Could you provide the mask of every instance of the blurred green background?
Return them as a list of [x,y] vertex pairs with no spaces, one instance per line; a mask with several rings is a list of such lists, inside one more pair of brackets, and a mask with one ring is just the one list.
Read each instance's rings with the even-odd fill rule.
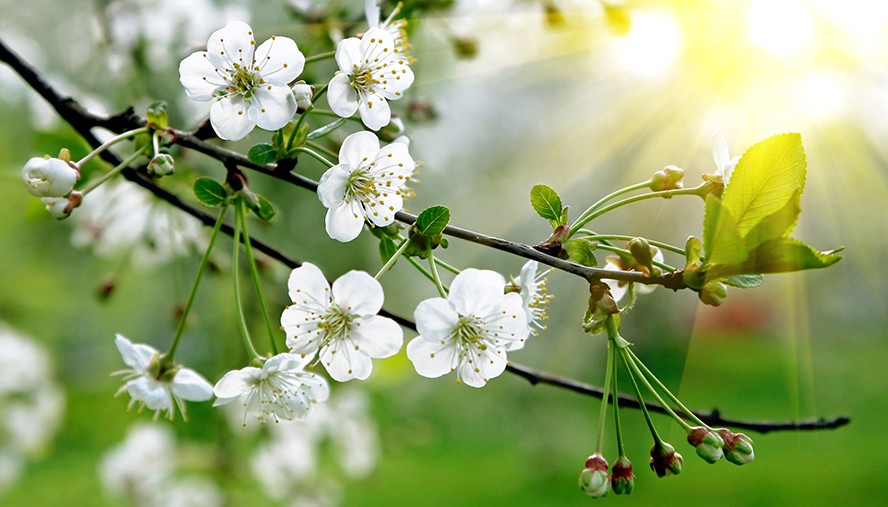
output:
[[[656,416],[661,431],[686,458],[683,474],[659,480],[646,466],[651,440],[639,412],[623,411],[628,453],[639,479],[631,496],[598,501],[669,505],[881,505],[888,491],[888,443],[882,418],[887,415],[888,275],[881,265],[888,254],[888,150],[888,10],[878,1],[641,1],[607,5],[587,0],[547,2],[420,2],[425,10],[408,1],[417,83],[393,109],[404,117],[413,157],[424,162],[411,212],[439,203],[450,207],[455,225],[529,244],[544,240],[550,229],[529,207],[528,190],[539,182],[555,187],[575,216],[600,197],[672,164],[685,168],[688,187],[713,171],[710,138],[721,126],[734,156],[774,133],[801,132],[808,160],[808,180],[796,236],[822,251],[845,245],[845,260],[824,271],[772,276],[757,290],[732,289],[724,306],[703,307],[692,293],[653,292],[624,317],[623,332],[649,366],[694,409],[719,408],[724,417],[779,421],[846,414],[853,422],[837,431],[754,433],[757,460],[745,467],[703,463],[668,419]],[[123,439],[128,426],[151,415],[126,411],[126,395],[113,399],[120,381],[107,375],[123,367],[112,340],[115,333],[165,349],[200,259],[197,254],[150,268],[133,265],[126,256],[107,260],[70,245],[72,220],[57,223],[22,187],[18,175],[25,160],[67,147],[82,157],[85,144],[4,66],[0,71],[0,320],[46,346],[67,398],[63,423],[43,455],[29,460],[20,479],[0,499],[0,505],[126,505],[103,492],[96,471],[102,454]],[[368,394],[382,449],[375,471],[363,479],[350,479],[334,466],[331,449],[323,446],[318,476],[342,481],[341,505],[498,505],[559,506],[591,503],[575,486],[586,457],[593,452],[599,401],[504,374],[479,390],[417,375],[404,353],[376,363],[372,377],[356,386]],[[177,64],[230,18],[249,19],[260,41],[273,33],[293,37],[307,56],[329,50],[337,29],[364,30],[362,20],[362,2],[334,2],[320,19],[312,2],[196,2],[191,13],[171,2],[1,2],[0,37],[64,91],[99,113],[134,105],[139,113],[155,99],[167,100],[177,128],[193,129],[206,110],[188,101],[177,81]],[[329,239],[323,229],[324,210],[314,194],[248,173],[254,188],[275,203],[279,215],[269,224],[251,223],[251,233],[298,259],[317,263],[331,279],[351,269],[379,270],[377,244],[368,232],[347,245]],[[594,384],[604,381],[604,339],[583,334],[580,325],[588,293],[581,280],[564,273],[549,274],[549,328],[510,360]],[[212,261],[220,268],[204,278],[178,358],[213,381],[246,363],[232,311],[229,240],[223,239]],[[230,432],[220,412],[206,404],[189,404],[189,422],[174,422],[180,445],[188,445],[186,465],[220,485],[230,506],[265,498],[246,462],[256,437],[243,439]],[[702,203],[678,198],[627,207],[595,221],[597,232],[636,235],[678,244],[701,229]],[[387,310],[410,317],[417,302],[437,292],[404,261],[383,279]],[[443,257],[455,266],[493,269],[517,276],[523,260],[454,239]],[[197,153],[174,152],[179,173],[160,184],[188,198],[190,181],[200,173],[221,178],[225,169]],[[274,319],[287,301],[285,268],[265,258],[264,286]],[[336,68],[330,60],[306,66],[307,81],[322,85]],[[255,297],[245,289],[250,326],[259,342],[264,335]],[[225,145],[243,152],[270,135],[258,129],[244,141]],[[295,171],[317,180],[324,167],[305,158]],[[116,287],[108,299],[98,297],[98,287],[111,280]],[[610,428],[604,456],[617,455]]]

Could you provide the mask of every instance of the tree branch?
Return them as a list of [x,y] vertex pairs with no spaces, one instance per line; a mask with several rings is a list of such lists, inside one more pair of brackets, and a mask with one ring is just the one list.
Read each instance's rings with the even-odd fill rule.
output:
[[[121,133],[146,125],[146,120],[134,114],[131,108],[117,115],[102,117],[92,114],[71,98],[62,96],[53,88],[29,65],[0,41],[0,60],[6,63],[14,70],[36,91],[93,147],[98,147],[101,143],[91,132],[91,128],[100,127],[116,133]],[[538,252],[531,246],[485,235],[449,225],[445,230],[445,234],[540,262],[590,280],[604,278],[643,283],[656,283],[675,290],[687,288],[681,281],[681,272],[676,272],[660,277],[644,277],[641,273],[611,271],[583,266]],[[299,175],[279,170],[275,164],[263,165],[252,163],[246,156],[211,144],[188,132],[174,130],[175,144],[204,153],[226,165],[235,165],[257,171],[316,193],[318,183]],[[764,433],[781,430],[806,430],[838,428],[849,423],[850,419],[843,416],[827,420],[822,418],[787,422],[755,422],[722,418],[718,409],[713,409],[710,413],[694,412],[698,417],[711,426],[726,426]],[[604,396],[603,389],[568,378],[536,370],[511,362],[507,367],[507,371],[524,378],[532,384],[547,384],[598,398]],[[208,226],[214,226],[215,218],[192,206],[156,184],[145,173],[127,167],[120,173],[127,179],[144,188],[159,198],[193,216]],[[256,249],[292,268],[298,268],[303,263],[252,237],[251,244]],[[415,322],[382,309],[379,314],[392,319],[402,326],[416,331]],[[640,408],[638,400],[618,394],[619,405],[629,408]],[[406,224],[415,223],[416,216],[400,211],[395,218]],[[115,166],[121,161],[107,149],[100,156],[107,162]],[[660,405],[645,403],[650,411],[667,413]],[[234,232],[231,226],[223,224],[221,231],[232,237]]]

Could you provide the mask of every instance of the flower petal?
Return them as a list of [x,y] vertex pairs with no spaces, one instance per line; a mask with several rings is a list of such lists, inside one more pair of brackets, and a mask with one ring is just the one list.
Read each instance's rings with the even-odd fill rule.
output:
[[431,341],[422,336],[418,336],[409,343],[406,348],[407,355],[419,375],[429,378],[436,378],[451,372],[458,364],[458,352],[452,341],[443,344],[439,341]]
[[407,177],[411,175],[415,168],[415,162],[409,153],[408,143],[399,142],[397,140],[381,148],[376,156],[376,165],[373,172],[379,172],[387,174],[394,173],[391,177],[401,180],[397,176]]
[[502,374],[505,369],[507,362],[506,355],[504,351],[495,347],[489,347],[485,350],[481,350],[479,355],[472,358],[472,362],[469,362],[465,357],[459,366],[459,376],[462,382],[472,387],[480,388],[484,386],[490,378],[494,378]]
[[301,267],[292,270],[288,279],[288,290],[291,301],[303,304],[303,305],[315,307],[320,311],[325,311],[329,304],[330,287],[325,277],[320,269],[315,265],[306,261]]
[[356,378],[362,380],[368,378],[372,370],[372,361],[370,357],[359,351],[354,350],[354,348],[347,343],[350,340],[340,340],[323,349],[320,358],[328,373],[333,379],[339,382],[344,382]]
[[206,401],[212,398],[214,393],[213,386],[203,377],[192,369],[187,368],[183,368],[177,372],[170,386],[172,394],[184,400],[199,402]]
[[248,393],[252,390],[255,382],[259,377],[261,372],[260,368],[251,367],[247,367],[240,370],[234,370],[227,373],[217,382],[213,389],[215,396],[218,398],[213,406],[221,405]]
[[152,347],[142,344],[134,344],[125,337],[117,333],[115,343],[126,365],[129,366],[138,373],[145,373],[154,355],[158,354],[158,351]]
[[346,74],[351,74],[360,63],[362,59],[361,40],[355,37],[342,39],[339,43],[335,55],[335,59],[341,71]]
[[360,233],[364,224],[363,210],[361,209],[359,204],[351,200],[345,200],[338,206],[329,209],[325,218],[326,231],[331,238],[343,242],[347,242],[356,238]]
[[407,64],[406,59],[402,56],[397,59],[391,59],[384,72],[380,73],[378,79],[380,83],[377,88],[378,92],[387,99],[392,100],[397,100],[403,97],[403,92],[413,84],[415,77],[411,68]]
[[247,111],[248,106],[241,95],[233,94],[223,98],[212,105],[210,112],[210,118],[212,127],[221,140],[239,140],[245,137],[252,130],[255,125]]
[[470,268],[463,271],[454,278],[448,297],[457,312],[462,315],[486,316],[492,314],[503,302],[505,281],[501,275],[495,271]]
[[345,118],[351,117],[358,110],[358,96],[356,92],[350,85],[349,76],[343,73],[337,73],[329,82],[327,94],[328,103],[332,111],[338,115]]
[[343,310],[354,315],[365,316],[376,315],[382,307],[384,300],[384,293],[380,283],[366,272],[353,270],[339,277],[332,285],[332,290],[335,301]]
[[182,60],[179,66],[180,82],[185,89],[187,95],[191,100],[206,101],[212,100],[217,92],[227,90],[227,84],[224,79],[217,74],[215,66],[209,60],[206,52],[196,52]]
[[305,57],[299,50],[297,45],[291,38],[274,36],[261,44],[256,51],[254,56],[260,75],[265,81],[286,86],[290,82],[296,79],[301,73],[304,67]]
[[249,109],[250,119],[259,127],[265,130],[277,130],[283,127],[293,118],[298,108],[295,97],[290,88],[286,85],[266,83],[261,85],[254,89]]
[[529,334],[528,321],[521,296],[516,293],[505,294],[501,306],[490,316],[485,319],[493,329],[495,334],[495,344],[502,344],[508,351],[522,349]]
[[727,145],[726,140],[721,131],[720,127],[714,132],[712,141],[713,147],[713,159],[720,174],[723,174],[723,170],[730,160],[729,150]]
[[356,347],[371,358],[384,358],[391,357],[399,351],[403,344],[403,332],[399,325],[391,319],[375,315],[369,318],[359,318],[355,320],[356,326],[352,334],[352,341]]
[[433,298],[422,301],[418,304],[414,313],[414,317],[417,327],[417,331],[426,339],[430,341],[437,342],[449,339],[450,335],[456,328],[459,321],[459,317],[451,302],[442,298]]
[[223,28],[212,33],[207,44],[208,59],[219,69],[232,69],[234,63],[249,67],[253,59],[254,40],[251,27],[242,21],[231,21]]
[[403,208],[403,199],[398,191],[384,191],[387,189],[382,189],[382,193],[377,196],[371,195],[367,197],[370,199],[368,217],[376,226],[385,227],[393,222],[395,213]]
[[340,164],[329,169],[324,173],[319,181],[317,192],[319,198],[324,207],[331,208],[338,206],[343,202],[348,184],[349,177],[351,173],[346,164]]
[[391,112],[390,107],[385,99],[382,95],[371,92],[361,94],[358,106],[362,121],[370,129],[376,131],[389,123],[391,119]]
[[167,386],[162,383],[143,376],[126,383],[126,389],[132,398],[140,401],[151,410],[165,410],[172,414],[173,408],[173,401]]
[[327,400],[329,396],[329,386],[326,380],[322,377],[313,373],[306,373],[298,376],[303,385],[305,395],[317,402],[322,402]]
[[380,150],[379,141],[376,135],[370,132],[365,131],[361,131],[350,135],[344,140],[339,152],[339,159],[340,165],[344,163],[353,171],[364,166],[368,166],[377,156]]

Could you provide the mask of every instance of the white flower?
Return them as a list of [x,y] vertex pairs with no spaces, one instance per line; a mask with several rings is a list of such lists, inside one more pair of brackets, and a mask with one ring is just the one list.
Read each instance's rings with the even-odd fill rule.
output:
[[[613,280],[609,280],[607,283],[614,301],[619,302],[628,292],[628,287],[630,282]],[[605,270],[614,271],[623,271],[624,269],[620,264],[619,257],[615,256],[609,256],[606,260]],[[653,284],[636,284],[634,291],[638,294],[647,294],[652,292],[656,289],[657,285]],[[664,257],[661,250],[655,247],[650,248],[655,251],[652,261],[656,262],[663,263]]]
[[142,344],[134,344],[125,337],[119,334],[115,337],[115,343],[129,369],[114,374],[125,374],[125,384],[117,391],[116,396],[127,390],[132,399],[129,404],[130,408],[137,402],[155,411],[154,420],[158,418],[161,411],[166,411],[168,420],[173,420],[175,412],[174,400],[184,418],[185,414],[185,406],[183,400],[200,402],[209,400],[213,394],[213,388],[204,378],[193,370],[180,367],[164,372],[155,372],[157,359],[159,352],[152,347]]
[[546,315],[546,307],[553,296],[546,294],[545,275],[552,271],[552,268],[538,273],[538,265],[537,261],[530,260],[521,269],[520,276],[514,279],[515,283],[519,286],[524,309],[527,319],[530,334],[538,335],[540,330],[547,328],[540,322],[549,319]]
[[131,425],[128,429],[125,440],[104,453],[98,467],[100,481],[104,489],[115,497],[124,498],[137,505],[154,505],[160,495],[163,486],[168,484],[175,465],[175,435],[170,426],[140,422]]
[[218,381],[213,389],[217,398],[213,406],[217,406],[241,399],[245,408],[244,422],[249,415],[255,417],[263,424],[267,418],[278,420],[302,419],[308,416],[314,403],[325,401],[329,394],[329,388],[324,378],[312,373],[307,373],[302,370],[311,361],[311,356],[301,357],[293,354],[281,353],[267,360],[261,368],[249,367],[229,372]]
[[365,272],[351,271],[343,275],[334,282],[331,289],[320,269],[308,262],[292,271],[288,282],[289,294],[293,303],[282,312],[281,323],[287,335],[287,345],[294,354],[312,355],[319,349],[319,359],[333,379],[342,382],[352,379],[366,379],[372,372],[372,358],[385,358],[397,354],[403,343],[403,333],[400,327],[391,319],[376,315],[381,308],[384,300],[383,290],[379,282]]
[[82,201],[83,195],[81,192],[76,191],[72,191],[68,197],[43,197],[41,200],[50,214],[55,218],[60,220],[66,218],[70,215],[74,208],[78,207]]
[[741,158],[739,155],[731,159],[726,140],[721,131],[721,128],[718,128],[713,135],[713,158],[717,167],[716,175],[720,175],[725,185],[729,183],[730,178],[734,168]]
[[365,13],[369,27],[373,28],[377,27],[387,31],[392,36],[395,47],[402,54],[409,58],[408,50],[411,46],[407,41],[407,33],[405,29],[407,22],[405,19],[394,19],[398,14],[402,6],[401,2],[398,3],[384,22],[380,22],[381,12],[376,0],[365,0]]
[[396,100],[402,97],[402,93],[413,83],[414,75],[408,64],[408,57],[400,52],[395,45],[391,33],[381,28],[371,28],[360,38],[348,38],[341,41],[338,46],[335,57],[341,71],[334,76],[329,84],[327,95],[331,109],[340,116],[349,117],[359,110],[363,122],[370,129],[377,130],[389,123],[392,113],[386,100]]
[[320,200],[328,210],[325,220],[327,233],[332,238],[345,243],[359,236],[366,218],[377,226],[387,226],[393,222],[395,213],[402,209],[404,197],[403,191],[413,172],[415,164],[405,143],[390,143],[380,149],[378,138],[371,132],[363,131],[348,136],[342,144],[339,154],[339,165],[330,168],[320,179],[317,193]]
[[250,25],[239,21],[233,21],[210,36],[207,46],[207,51],[195,53],[184,59],[179,66],[180,80],[189,98],[199,101],[217,101],[211,106],[210,121],[220,139],[233,140],[243,139],[256,125],[265,130],[277,130],[284,126],[292,119],[297,109],[296,100],[288,84],[302,73],[305,59],[294,41],[290,38],[273,36],[257,48]]
[[507,365],[506,351],[521,349],[529,332],[521,295],[514,293],[504,294],[505,280],[498,273],[486,270],[466,269],[456,276],[451,286],[448,299],[434,298],[423,301],[417,306],[414,315],[420,335],[407,345],[407,355],[420,375],[431,378],[438,377],[457,369],[457,383],[464,382],[473,387],[481,387],[491,378],[499,376]]
[[80,178],[80,172],[68,163],[58,158],[50,158],[34,157],[29,160],[22,169],[22,179],[28,191],[36,197],[59,198],[68,195],[72,190],[74,185]]

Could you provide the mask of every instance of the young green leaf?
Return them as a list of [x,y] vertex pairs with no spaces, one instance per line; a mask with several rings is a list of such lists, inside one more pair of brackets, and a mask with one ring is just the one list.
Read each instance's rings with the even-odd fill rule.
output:
[[736,221],[741,237],[745,237],[756,225],[771,214],[780,210],[796,195],[801,195],[805,185],[806,171],[806,158],[801,142],[801,134],[789,133],[771,137],[749,148],[735,167],[724,193],[723,203]]
[[307,134],[306,139],[311,140],[317,139],[325,136],[336,130],[344,124],[346,120],[345,118],[341,118],[329,124],[319,128]]
[[734,287],[741,288],[754,288],[760,286],[763,281],[763,276],[758,274],[750,274],[748,275],[736,275],[721,279],[724,284]]
[[842,256],[836,255],[826,252],[820,252],[796,239],[788,238],[778,238],[767,241],[751,251],[748,259],[740,265],[719,265],[715,266],[707,272],[707,278],[712,279],[722,278],[740,274],[762,274],[791,272],[812,269],[825,268],[841,260]]
[[260,195],[257,195],[258,201],[258,206],[255,208],[253,210],[260,219],[267,221],[271,219],[275,215],[275,211],[274,207],[267,199]]
[[379,251],[381,259],[384,264],[388,262],[391,258],[397,251],[397,247],[392,239],[388,237],[384,237],[380,240],[379,247]]
[[584,266],[593,267],[597,267],[597,260],[594,254],[596,247],[595,243],[583,238],[578,238],[566,241],[562,244],[562,248],[566,251],[570,260]]
[[272,163],[276,161],[278,152],[272,145],[266,144],[257,144],[250,148],[247,155],[248,159],[252,162],[261,165]]
[[744,239],[747,248],[751,250],[755,248],[759,245],[769,240],[784,237],[789,237],[797,222],[801,211],[800,202],[802,189],[799,189],[786,203],[783,207],[764,218],[747,233]]
[[227,198],[227,193],[224,187],[218,182],[208,177],[200,177],[195,180],[193,184],[193,191],[197,199],[203,204],[207,206],[217,206],[226,202]]
[[706,199],[703,227],[703,247],[705,254],[704,264],[726,264],[730,265],[742,263],[747,257],[747,251],[732,214],[718,198],[710,194]]
[[418,215],[416,222],[417,229],[420,234],[428,236],[441,234],[449,222],[450,218],[450,212],[448,208],[444,206],[434,206],[426,209]]
[[156,101],[149,106],[146,112],[146,117],[149,123],[160,129],[166,129],[168,126],[167,107],[167,103],[163,101]]
[[551,188],[545,185],[539,184],[532,187],[530,194],[531,204],[535,210],[542,218],[559,223],[562,216],[563,210],[562,202],[558,194]]

